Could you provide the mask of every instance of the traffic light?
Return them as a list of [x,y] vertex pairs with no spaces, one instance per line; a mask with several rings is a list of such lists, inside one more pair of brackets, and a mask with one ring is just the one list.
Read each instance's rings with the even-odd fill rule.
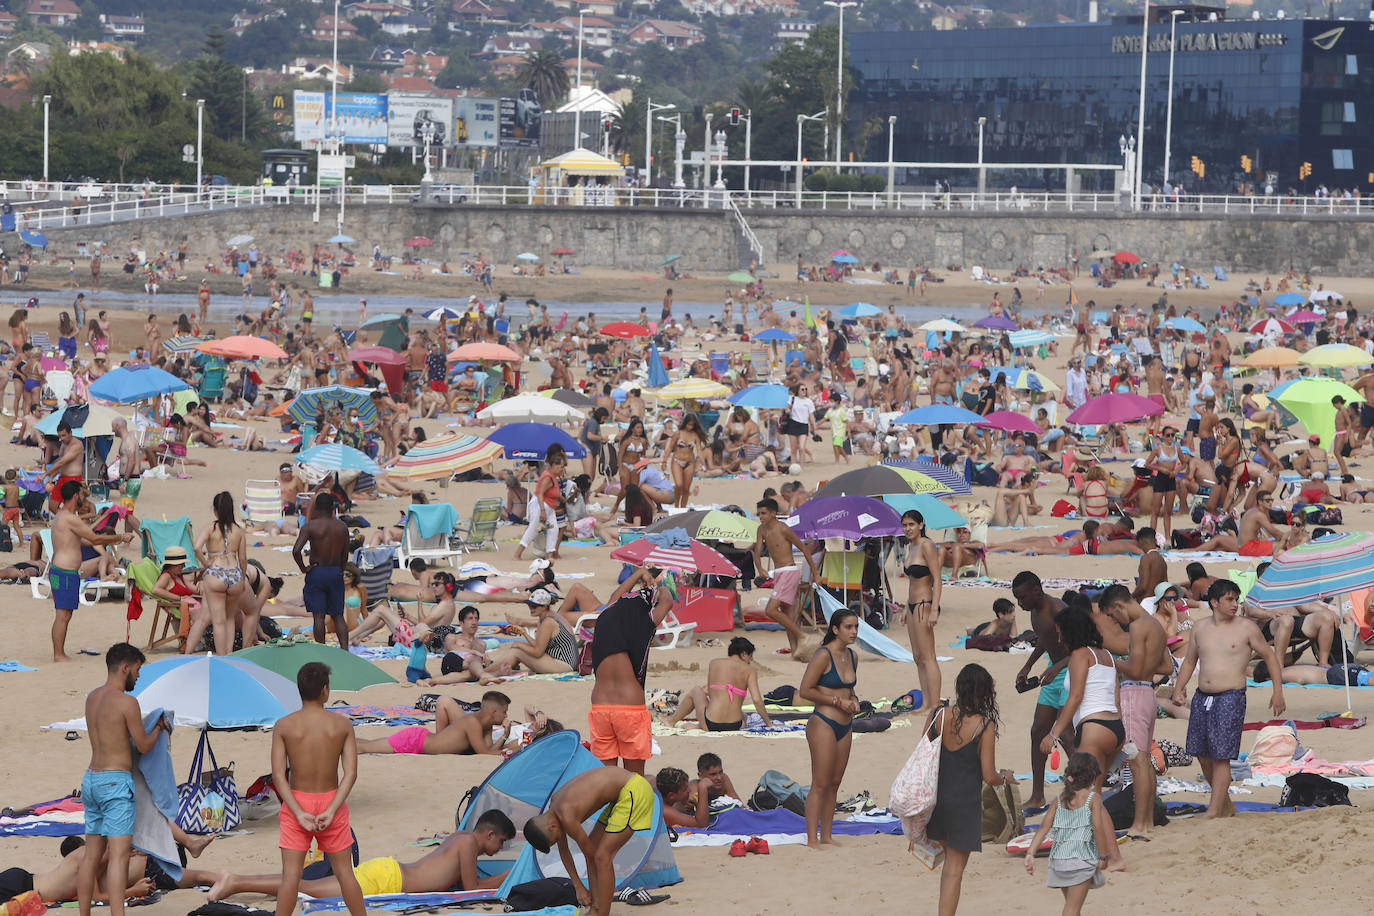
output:
[[738,107],[733,107],[730,109],[729,116],[730,122],[732,126],[738,126],[741,118],[741,109]]
[[1243,155],[1240,157],[1241,167],[1246,174],[1251,173],[1253,164],[1251,158],[1247,155]]
[[1299,171],[1299,179],[1305,179],[1311,175],[1312,171],[1312,166],[1310,162],[1304,161],[1301,165]]
[[612,128],[612,121],[610,117],[603,117],[602,122],[602,128],[605,133],[610,133]]

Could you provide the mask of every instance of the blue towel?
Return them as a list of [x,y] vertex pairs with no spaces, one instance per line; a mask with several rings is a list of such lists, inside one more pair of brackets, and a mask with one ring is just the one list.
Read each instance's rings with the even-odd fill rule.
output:
[[457,510],[449,503],[439,503],[430,505],[413,505],[408,507],[409,517],[415,519],[416,529],[422,538],[429,538],[452,532],[459,520]]
[[[365,898],[368,910],[404,910],[414,906],[453,907],[474,903],[498,900],[497,888],[476,891],[373,895]],[[347,906],[341,897],[323,897],[301,900],[301,913],[306,914],[317,912],[346,910]],[[549,916],[575,916],[576,907],[567,906],[534,911],[524,915],[545,914]]]
[[[858,642],[861,647],[868,651],[894,661],[914,664],[914,658],[911,652],[877,630],[870,625],[860,616],[858,620],[859,627]],[[844,604],[829,594],[825,589],[815,588],[814,593],[821,604],[827,619],[836,611],[844,608]]]
[[26,666],[15,660],[0,661],[0,672],[34,671],[38,669]]
[[[680,832],[745,836],[769,834],[805,834],[805,818],[785,809],[777,809],[762,811],[735,808],[726,810],[717,815],[708,828],[678,828]],[[884,834],[902,834],[901,821],[894,819],[889,822],[873,821],[855,822],[836,820],[833,825],[833,833],[850,836]]]
[[[133,839],[134,847],[154,857],[172,880],[180,880],[181,868],[176,845],[170,827],[178,812],[179,802],[169,743],[169,731],[160,730],[153,748],[146,754],[140,754],[134,747],[136,812]],[[165,716],[171,723],[174,713],[159,708],[147,713],[143,723],[145,730],[150,730],[159,719]]]
[[665,548],[686,548],[690,546],[690,538],[685,528],[677,527],[658,532],[648,533],[643,537],[657,546]]

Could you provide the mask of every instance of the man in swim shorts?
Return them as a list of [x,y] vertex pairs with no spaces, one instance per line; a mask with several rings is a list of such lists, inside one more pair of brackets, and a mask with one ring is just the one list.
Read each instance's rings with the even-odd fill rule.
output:
[[[352,870],[364,896],[405,893],[410,894],[497,888],[504,880],[506,872],[481,877],[478,869],[478,856],[495,856],[515,835],[515,827],[507,815],[495,808],[482,813],[470,831],[457,831],[451,834],[435,849],[415,862],[401,863],[394,857],[381,857],[363,861]],[[222,900],[237,894],[252,893],[278,896],[282,875],[238,875],[225,872],[209,890],[210,901]],[[332,875],[301,882],[299,890],[311,897],[337,897],[341,891],[338,878]],[[296,902],[293,896],[285,905],[294,908]]]
[[788,652],[795,657],[802,638],[802,632],[797,621],[796,604],[801,581],[801,570],[794,564],[793,550],[800,552],[810,567],[814,583],[820,576],[815,562],[791,528],[778,519],[779,505],[773,498],[765,498],[757,503],[759,518],[758,534],[753,548],[755,569],[761,568],[762,553],[765,545],[773,565],[773,591],[765,610],[766,615],[784,627],[789,643]]
[[48,573],[55,613],[51,636],[54,662],[71,661],[65,652],[65,640],[72,614],[78,608],[81,585],[80,571],[83,545],[112,545],[132,536],[115,533],[97,534],[82,517],[90,508],[81,482],[76,480],[63,483],[60,489],[61,507],[53,518],[51,525],[52,555]]
[[[1016,676],[1017,690],[1023,692],[1035,662],[1043,656],[1049,656],[1050,665],[1042,679],[1030,733],[1033,783],[1032,794],[1024,803],[1030,808],[1044,805],[1044,771],[1048,756],[1040,750],[1044,737],[1048,735],[1067,699],[1067,662],[1069,654],[1060,639],[1054,616],[1065,606],[1063,601],[1045,594],[1039,577],[1029,570],[1019,573],[1013,581],[1013,596],[1020,606],[1030,614],[1032,628],[1037,636],[1037,646]],[[1066,732],[1059,741],[1067,753],[1072,753],[1072,735]]]
[[[328,492],[316,495],[310,519],[301,527],[292,552],[297,565],[305,577],[302,596],[305,608],[314,618],[314,641],[323,644],[326,638],[326,618],[332,619],[334,631],[340,647],[346,651],[349,645],[349,631],[344,617],[345,603],[343,568],[347,561],[350,540],[347,526],[335,517],[336,499]],[[310,551],[310,561],[307,568],[303,550],[308,543]]]
[[435,730],[431,732],[423,725],[407,727],[385,738],[369,739],[357,742],[359,753],[429,755],[453,754],[458,755],[501,754],[502,746],[491,742],[493,726],[506,724],[510,698],[499,691],[487,691],[482,698],[480,709],[474,713],[464,713],[455,703],[439,705],[436,710]]
[[[1238,615],[1241,591],[1233,581],[1217,579],[1209,588],[1208,601],[1213,612],[1210,618],[1197,621],[1172,695],[1175,704],[1183,704],[1188,682],[1200,665],[1198,688],[1192,699],[1186,744],[1187,753],[1197,758],[1212,789],[1207,818],[1235,815],[1235,808],[1229,797],[1230,761],[1238,757],[1246,707],[1246,677],[1252,652],[1259,655],[1271,671],[1282,670],[1277,657],[1254,622]],[[1281,683],[1275,682],[1270,707],[1276,717],[1286,709]]]
[[54,510],[62,505],[63,499],[61,492],[64,485],[69,481],[81,482],[85,463],[85,449],[83,440],[75,437],[70,427],[65,421],[58,425],[59,454],[47,469],[47,476],[54,480],[50,489],[51,503]]
[[[635,833],[653,829],[654,789],[642,775],[613,767],[606,767],[579,774],[554,793],[545,812],[527,821],[523,831],[525,839],[539,852],[547,853],[556,845],[573,882],[579,905],[590,905],[589,914],[608,916],[616,881],[614,867],[615,855]],[[569,837],[577,843],[587,862],[587,887],[576,872],[567,841]],[[590,835],[583,830],[582,823],[600,808],[601,812]]]

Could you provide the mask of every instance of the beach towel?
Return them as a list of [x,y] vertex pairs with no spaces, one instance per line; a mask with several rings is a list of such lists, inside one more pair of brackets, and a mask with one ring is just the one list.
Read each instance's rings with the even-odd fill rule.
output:
[[[707,828],[687,827],[676,828],[679,837],[673,844],[678,847],[701,846],[728,846],[737,838],[758,836],[772,845],[800,845],[806,842],[805,818],[783,808],[762,811],[735,808],[726,810],[715,816]],[[889,813],[884,815],[871,811],[867,816],[834,821],[833,833],[840,836],[901,835],[901,822]]]
[[[403,911],[419,908],[451,909],[475,903],[499,900],[495,888],[475,891],[377,895],[365,896],[367,910]],[[347,911],[347,906],[341,897],[302,898],[300,908],[302,915],[316,912]],[[531,912],[525,916],[575,916],[576,907],[559,907]]]
[[329,710],[350,719],[354,725],[375,725],[380,724],[396,726],[406,726],[424,724],[434,721],[435,715],[411,706],[399,705],[381,705],[361,704],[355,705],[329,706]]
[[[153,747],[146,755],[133,749],[135,802],[135,817],[132,846],[154,858],[173,881],[182,877],[178,848],[171,831],[171,824],[178,812],[179,804],[177,784],[170,752],[170,730],[162,729]],[[159,708],[148,713],[143,720],[145,731],[151,730],[157,721],[165,716],[172,718],[172,713]]]
[[1362,716],[1356,718],[1341,716],[1332,716],[1313,720],[1280,720],[1274,719],[1261,722],[1247,722],[1242,726],[1242,731],[1256,731],[1268,726],[1281,725],[1290,725],[1299,730],[1313,730],[1329,727],[1350,730],[1362,727],[1367,723],[1367,718]]
[[38,669],[26,666],[15,660],[8,661],[0,661],[0,672],[10,672],[33,671]]
[[19,816],[0,816],[0,837],[19,836],[61,837],[84,834],[84,812],[78,799],[71,798],[66,801],[75,802],[75,809],[53,810]]

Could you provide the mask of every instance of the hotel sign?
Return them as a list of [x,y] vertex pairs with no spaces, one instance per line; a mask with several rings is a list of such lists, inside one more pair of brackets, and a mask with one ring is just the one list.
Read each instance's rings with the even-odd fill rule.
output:
[[[1180,35],[1177,39],[1176,50],[1180,53],[1210,51],[1248,51],[1285,45],[1287,41],[1287,35],[1280,33],[1243,32],[1206,32]],[[1115,54],[1137,54],[1141,53],[1142,35],[1125,36],[1117,35],[1112,37],[1111,52]],[[1170,39],[1167,33],[1150,38],[1149,52],[1166,52],[1170,50]]]

